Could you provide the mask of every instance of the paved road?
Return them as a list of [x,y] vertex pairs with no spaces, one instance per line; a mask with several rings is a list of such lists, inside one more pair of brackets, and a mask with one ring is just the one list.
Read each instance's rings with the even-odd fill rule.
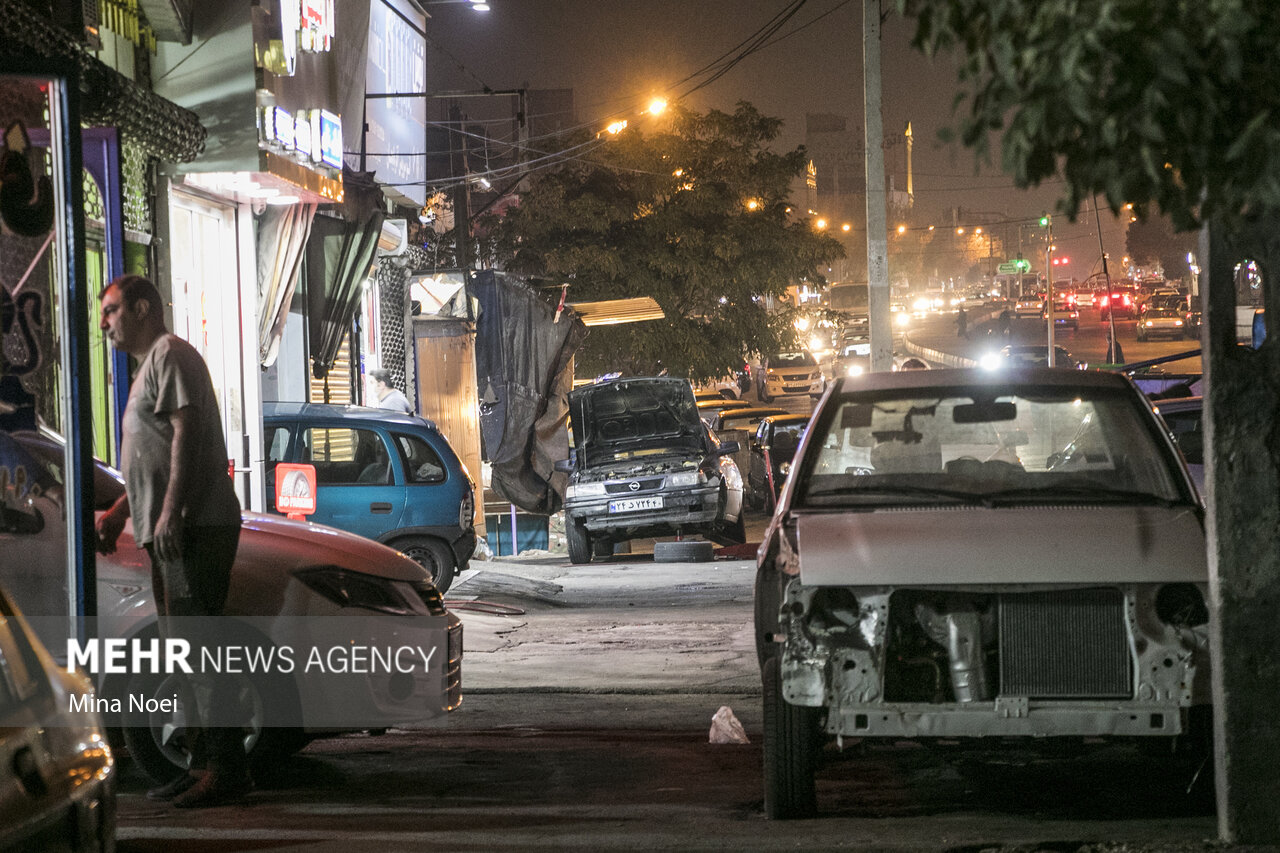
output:
[[[911,342],[921,346],[978,360],[984,353],[997,350],[1005,343],[982,311],[975,311],[968,340],[957,337],[954,315],[944,314],[915,319],[907,334]],[[1055,343],[1065,348],[1078,360],[1098,365],[1105,360],[1108,328],[1096,310],[1087,308],[1081,311],[1078,330],[1055,329]],[[1136,341],[1136,320],[1116,319],[1117,332],[1127,363],[1162,357],[1199,348],[1198,341],[1182,339],[1140,342]],[[1044,345],[1047,338],[1046,324],[1038,319],[1027,318],[1013,321],[1011,343]],[[1164,365],[1169,372],[1201,373],[1199,356]]]
[[[1074,850],[1087,841],[1126,842],[1126,849],[1196,850],[1216,832],[1211,808],[1180,793],[1190,772],[1123,749],[1093,757],[1046,760],[1008,751],[962,762],[923,748],[900,745],[829,752],[818,782],[822,820],[770,824],[762,818],[759,683],[750,634],[752,563],[741,559],[698,564],[656,564],[643,554],[573,568],[563,557],[543,556],[476,565],[459,579],[450,596],[465,625],[464,704],[440,729],[323,739],[259,777],[260,787],[244,805],[191,813],[146,802],[142,777],[126,772],[121,800],[121,853],[172,853],[255,850],[357,853],[420,850],[784,849],[939,850]],[[720,706],[730,706],[752,741],[747,744],[709,744],[710,719]],[[492,612],[494,604],[514,609],[505,615]]]

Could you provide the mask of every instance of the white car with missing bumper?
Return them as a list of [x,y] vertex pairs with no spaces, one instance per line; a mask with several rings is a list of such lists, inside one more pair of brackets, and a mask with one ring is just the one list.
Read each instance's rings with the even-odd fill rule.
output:
[[1197,743],[1209,718],[1207,571],[1202,512],[1186,470],[1149,403],[1125,377],[1105,373],[1029,368],[1004,371],[954,370],[883,373],[838,383],[818,406],[759,552],[755,629],[764,690],[766,811],[771,818],[803,817],[816,811],[814,772],[823,737],[986,743],[1007,737],[1038,745],[1053,739],[1135,738],[1150,743]]

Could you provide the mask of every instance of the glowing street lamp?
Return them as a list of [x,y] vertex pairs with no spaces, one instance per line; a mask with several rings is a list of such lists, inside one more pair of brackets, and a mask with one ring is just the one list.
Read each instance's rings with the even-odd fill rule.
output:
[[649,113],[655,116],[659,115],[664,112],[668,105],[668,101],[660,97],[655,97],[650,103],[647,109]]
[[628,126],[628,122],[625,120],[619,120],[609,124],[606,128],[607,132],[615,135],[619,133]]
[[822,230],[826,229],[828,224],[825,218],[818,218],[814,224],[817,229]]
[[851,224],[845,222],[842,226],[842,232],[851,232]]

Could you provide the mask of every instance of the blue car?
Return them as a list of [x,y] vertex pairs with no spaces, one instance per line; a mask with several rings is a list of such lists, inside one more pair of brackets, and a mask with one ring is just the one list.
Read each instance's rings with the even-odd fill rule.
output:
[[455,452],[433,422],[417,416],[367,407],[277,402],[264,404],[264,442],[266,449],[267,507],[275,513],[275,467],[282,462],[312,464],[316,471],[316,510],[307,520],[346,530],[393,547],[425,566],[441,594],[447,590],[457,572],[465,568],[476,547],[474,484]]

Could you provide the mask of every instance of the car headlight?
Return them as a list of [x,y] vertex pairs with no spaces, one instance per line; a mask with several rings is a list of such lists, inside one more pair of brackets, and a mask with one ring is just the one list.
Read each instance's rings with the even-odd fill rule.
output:
[[1175,320],[1174,323],[1175,326],[1181,326],[1183,325],[1183,321],[1181,320]]
[[679,472],[668,475],[667,482],[668,486],[673,487],[686,487],[695,486],[700,484],[706,482],[706,475],[700,470]]
[[861,376],[865,369],[860,365],[850,365],[847,370],[847,375],[851,377]]
[[575,484],[569,485],[566,489],[566,499],[581,497],[587,497],[602,496],[606,494],[605,484],[602,482],[591,482],[593,483]]
[[415,611],[398,588],[398,583],[385,578],[336,567],[324,567],[297,571],[295,577],[313,591],[341,607],[354,607],[401,615],[406,615]]
[[1002,366],[1003,360],[999,354],[995,353],[988,353],[981,356],[979,364],[983,369],[992,370],[998,369]]
[[910,315],[906,313],[897,313],[895,321],[896,325],[900,327],[906,327],[910,325]]
[[1149,320],[1145,321],[1145,327],[1151,327],[1155,324],[1152,322],[1154,321]]

